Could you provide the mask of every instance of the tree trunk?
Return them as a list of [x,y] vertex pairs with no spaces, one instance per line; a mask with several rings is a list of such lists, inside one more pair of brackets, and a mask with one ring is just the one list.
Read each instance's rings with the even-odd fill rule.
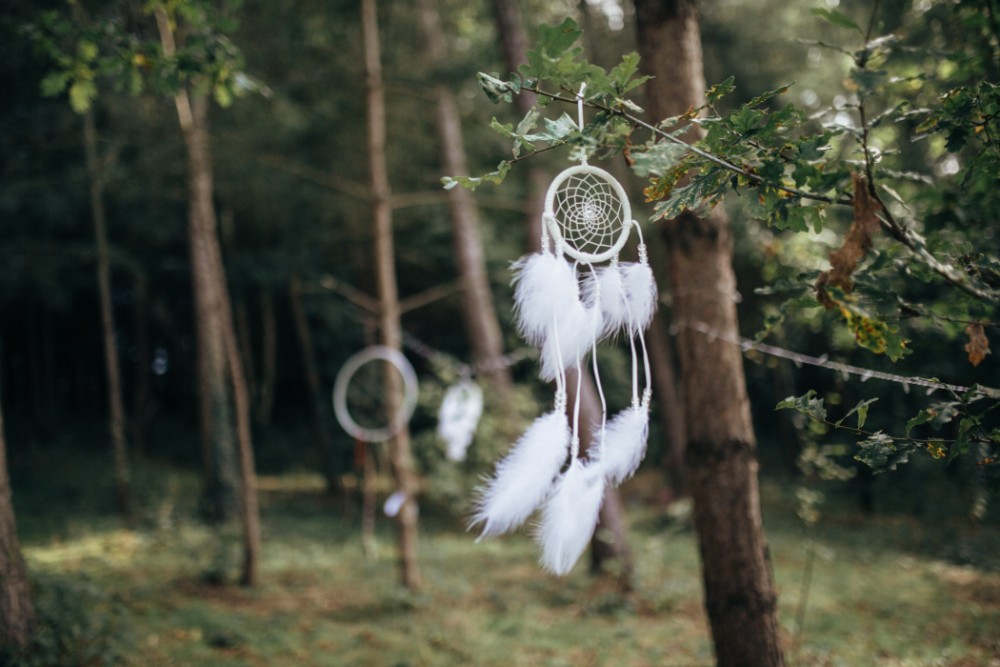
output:
[[[592,541],[592,571],[598,572],[606,569],[619,572],[621,588],[628,588],[632,569],[631,553],[627,541],[627,529],[619,491],[608,486],[602,505],[599,530]],[[525,40],[517,3],[504,0],[493,0],[492,5],[502,48],[508,69],[513,72],[526,60]],[[541,218],[543,211],[545,194],[552,175],[532,166],[529,171],[529,205],[526,212],[527,252],[541,251]],[[581,389],[581,407],[580,416],[581,442],[586,447],[594,425],[600,423],[601,416],[596,387],[589,373],[584,373]],[[524,93],[514,96],[519,110],[523,114],[531,108],[535,100],[534,95]],[[575,371],[569,371],[574,380],[567,380],[567,386],[575,386]],[[568,405],[567,414],[572,416],[572,407]],[[609,542],[608,536],[615,536]]]
[[[188,155],[189,203],[189,235],[196,332],[202,433],[206,467],[206,476],[201,509],[203,516],[210,521],[225,522],[236,514],[237,463],[234,440],[231,398],[227,378],[226,346],[223,315],[224,299],[215,264],[217,256],[221,258],[213,200],[213,178],[210,153],[207,114],[210,100],[204,95],[189,96],[186,88],[180,88],[174,100]],[[155,13],[165,54],[170,58],[176,51],[172,30],[165,10],[158,6]]]
[[[607,488],[600,511],[598,527],[591,542],[591,572],[597,574],[606,572],[615,577],[622,592],[631,592],[633,567],[632,554],[628,544],[628,530],[624,506],[617,489]],[[595,431],[601,420],[601,405],[594,381],[588,369],[583,369],[584,375],[580,394],[581,414],[580,440],[581,448],[589,457]],[[568,391],[567,415],[573,415],[576,391]],[[572,369],[567,372],[567,387],[576,387],[577,371]]]
[[302,355],[303,372],[305,376],[309,398],[310,410],[320,463],[325,477],[327,493],[334,493],[339,487],[333,456],[333,441],[329,428],[330,417],[326,409],[328,403],[322,390],[315,353],[315,348],[309,327],[308,320],[302,300],[302,285],[298,276],[293,273],[289,285],[289,295],[293,319]]
[[18,539],[7,464],[2,407],[0,405],[0,647],[10,647],[15,655],[27,649],[35,620],[27,574]]
[[[527,48],[518,3],[514,0],[490,0],[506,67],[511,72],[517,72],[520,65],[527,62]],[[544,198],[551,177],[530,161],[527,168],[528,194],[526,198],[525,217],[526,247],[530,253],[537,251],[540,247]],[[514,97],[515,104],[522,117],[534,106],[536,96],[531,93],[522,92]]]
[[258,399],[258,407],[256,411],[257,424],[263,428],[269,425],[273,409],[277,371],[276,367],[277,349],[277,328],[273,295],[263,287],[260,292],[262,325],[262,370],[259,384]]
[[149,332],[149,298],[147,280],[143,273],[137,272],[134,277],[135,318],[136,356],[134,380],[136,385],[133,394],[132,416],[130,423],[135,457],[143,458],[145,451],[145,430],[148,416],[150,389],[150,355]]
[[236,298],[234,305],[234,320],[239,347],[240,357],[243,367],[248,396],[257,396],[257,378],[254,359],[254,348],[251,333],[248,310],[244,298]]
[[[732,243],[726,218],[720,206],[704,219],[688,213],[662,224],[670,262],[669,270],[674,297],[673,314],[677,325],[680,362],[688,439],[686,458],[702,564],[706,606],[718,663],[721,667],[771,667],[783,665],[776,602],[763,531],[758,492],[758,462],[740,350],[724,340],[739,335],[735,303],[735,276],[731,265]],[[655,77],[647,86],[647,110],[656,120],[704,103],[704,81],[696,0],[636,0],[638,43],[645,73]],[[700,322],[720,333],[712,339],[685,326],[689,322]]]
[[672,499],[683,497],[689,493],[684,462],[684,454],[686,443],[686,430],[681,398],[678,394],[673,352],[668,329],[662,314],[656,314],[652,322],[647,339],[649,351],[653,386],[655,387],[654,400],[659,408],[665,444],[664,462],[671,485]]
[[[381,344],[401,351],[402,337],[394,261],[390,191],[386,161],[386,117],[381,65],[376,0],[362,0],[361,9],[367,96],[366,115],[368,134],[368,148],[373,207],[375,256],[377,287],[381,311],[380,316]],[[390,442],[390,462],[398,489],[405,497],[397,516],[401,575],[403,584],[413,591],[421,586],[421,578],[417,560],[417,480],[413,470],[408,426],[404,427]],[[387,387],[387,414],[396,415],[402,398],[401,381],[397,374],[389,372]]]
[[[475,362],[496,393],[501,404],[506,404],[512,390],[511,376],[508,368],[498,363],[503,354],[503,339],[490,286],[479,234],[478,212],[470,191],[465,188],[452,188],[447,193],[453,228],[455,254],[462,287],[461,294],[465,326]],[[458,107],[453,91],[445,85],[435,85],[431,91],[437,102],[437,127],[444,172],[454,176],[468,175],[468,171]],[[417,5],[424,37],[426,58],[431,72],[445,65],[446,57],[440,19],[434,0],[419,0]]]
[[[261,546],[261,536],[257,481],[251,431],[250,402],[234,327],[230,315],[225,330],[227,358],[233,390],[240,460],[241,484],[240,506],[243,525],[244,549],[244,559],[241,583],[246,586],[256,586],[259,581],[259,566]],[[224,314],[231,313],[228,304]],[[219,264],[217,268],[221,272],[223,265]]]
[[121,516],[126,517],[130,514],[129,467],[125,438],[125,416],[121,388],[121,376],[117,348],[117,340],[111,295],[110,258],[106,219],[103,197],[104,181],[98,153],[95,114],[92,108],[88,108],[83,117],[83,137],[90,188],[91,211],[96,243],[97,274],[105,363],[107,378],[107,395],[109,411],[109,427],[112,440],[116,505]]

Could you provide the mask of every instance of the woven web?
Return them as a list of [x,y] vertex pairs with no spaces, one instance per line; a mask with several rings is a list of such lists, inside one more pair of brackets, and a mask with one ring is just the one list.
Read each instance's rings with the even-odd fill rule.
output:
[[558,223],[565,243],[582,253],[596,255],[612,248],[621,234],[622,227],[630,222],[625,219],[624,205],[610,182],[598,175],[591,173],[569,175],[560,185],[553,202],[553,214]]

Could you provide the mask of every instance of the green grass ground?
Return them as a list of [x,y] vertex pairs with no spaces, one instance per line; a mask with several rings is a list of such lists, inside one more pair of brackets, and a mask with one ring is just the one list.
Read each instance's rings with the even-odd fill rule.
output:
[[[564,580],[541,572],[531,540],[522,534],[477,544],[456,519],[425,516],[419,549],[426,590],[413,595],[398,587],[392,525],[379,518],[380,560],[366,563],[360,546],[357,509],[345,513],[345,502],[322,497],[318,480],[305,475],[264,478],[262,586],[254,590],[206,583],[205,573],[239,560],[236,539],[221,553],[218,538],[192,518],[196,481],[186,473],[156,470],[137,480],[145,512],[130,529],[121,526],[83,487],[94,480],[76,476],[79,490],[56,481],[58,470],[17,498],[26,557],[35,585],[35,598],[47,630],[40,637],[42,652],[35,664],[100,665],[119,660],[125,665],[372,666],[526,665],[707,666],[713,663],[703,610],[696,542],[687,521],[647,504],[631,503],[630,517],[636,565],[635,592],[625,597],[606,579],[590,577],[583,562]],[[826,513],[810,542],[785,489],[765,485],[765,521],[780,599],[781,618],[789,665],[1000,667],[1000,578],[997,528],[928,526],[905,518],[862,518],[848,511]],[[816,557],[801,637],[796,637],[796,619],[810,543]],[[979,566],[955,563],[956,545],[981,557]]]

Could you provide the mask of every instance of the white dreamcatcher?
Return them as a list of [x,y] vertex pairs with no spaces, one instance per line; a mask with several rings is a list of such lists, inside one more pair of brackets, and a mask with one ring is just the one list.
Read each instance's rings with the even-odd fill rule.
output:
[[[553,410],[538,418],[497,465],[493,477],[481,488],[470,526],[483,525],[481,538],[503,534],[520,526],[540,507],[542,511],[535,536],[542,550],[541,563],[548,570],[560,576],[569,572],[587,545],[594,531],[606,486],[619,484],[634,473],[645,454],[651,393],[648,356],[643,335],[655,312],[657,291],[638,224],[631,216],[631,208],[622,185],[608,171],[589,165],[584,154],[580,164],[557,174],[546,195],[540,252],[522,258],[513,264],[517,328],[526,341],[540,348],[540,376],[556,384]],[[632,358],[632,401],[610,421],[599,377],[596,350],[597,342],[623,333],[629,338]],[[582,367],[587,354],[592,353],[593,370],[602,406],[602,418],[586,460],[579,451],[579,414]],[[633,227],[639,236],[638,262],[620,262],[619,256]],[[567,368],[577,368],[576,397],[572,418],[567,418]],[[583,128],[583,86],[577,96],[579,127]],[[644,384],[640,393],[638,341],[644,372]]]

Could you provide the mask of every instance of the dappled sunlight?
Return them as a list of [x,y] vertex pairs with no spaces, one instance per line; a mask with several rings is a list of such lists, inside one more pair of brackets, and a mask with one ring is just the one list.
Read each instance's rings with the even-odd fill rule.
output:
[[124,568],[134,563],[137,557],[149,544],[149,540],[140,533],[129,530],[112,531],[84,534],[76,537],[53,540],[50,544],[43,546],[29,546],[24,548],[24,554],[30,566],[63,570],[71,570],[94,565],[111,568]]

